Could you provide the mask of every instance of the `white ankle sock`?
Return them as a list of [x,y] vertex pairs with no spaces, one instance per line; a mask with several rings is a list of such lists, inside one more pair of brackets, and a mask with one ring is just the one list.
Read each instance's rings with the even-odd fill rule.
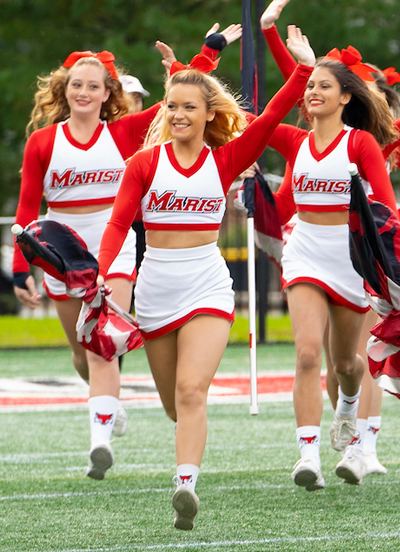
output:
[[111,437],[111,433],[114,426],[116,414],[117,412],[119,401],[116,397],[105,395],[101,396],[91,397],[88,402],[89,407],[91,438],[91,442],[92,448],[95,443],[110,441]]
[[356,423],[356,427],[360,434],[360,447],[363,449],[364,446],[366,433],[368,423],[367,419],[357,418]]
[[191,464],[182,464],[177,466],[177,476],[181,483],[187,485],[194,492],[195,488],[200,469],[198,466]]
[[320,468],[320,464],[321,465],[319,452],[320,448],[321,432],[321,428],[318,426],[303,426],[296,429],[296,436],[300,451],[301,458],[313,458],[317,463]]
[[337,412],[343,416],[348,417],[352,415],[356,412],[358,408],[359,400],[361,389],[361,387],[356,395],[352,396],[348,396],[343,393],[339,386],[339,393],[337,405]]
[[381,425],[381,416],[368,417],[363,449],[365,453],[372,452],[376,452],[376,446],[378,435]]

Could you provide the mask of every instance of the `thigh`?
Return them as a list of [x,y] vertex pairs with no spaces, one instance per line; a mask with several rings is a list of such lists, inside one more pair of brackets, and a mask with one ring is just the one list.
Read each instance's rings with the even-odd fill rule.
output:
[[80,299],[72,298],[65,301],[54,301],[55,307],[62,326],[72,349],[76,353],[82,354],[85,350],[77,339],[76,325],[82,302]]
[[166,335],[150,341],[144,342],[144,346],[152,374],[159,394],[164,407],[170,417],[174,418],[175,402],[176,370],[177,362],[177,331],[173,331]]
[[112,289],[112,300],[125,310],[129,311],[131,304],[132,292],[133,286],[133,282],[125,278],[112,278],[105,281],[106,285]]
[[197,387],[204,391],[207,391],[220,363],[228,342],[231,325],[230,321],[220,317],[205,315],[196,316],[178,330],[177,385],[189,384]]
[[298,283],[286,289],[287,294],[288,306],[294,338],[297,350],[307,345],[318,347],[322,350],[322,346],[324,335],[328,320],[329,310],[328,300],[325,292],[316,285],[303,283]]

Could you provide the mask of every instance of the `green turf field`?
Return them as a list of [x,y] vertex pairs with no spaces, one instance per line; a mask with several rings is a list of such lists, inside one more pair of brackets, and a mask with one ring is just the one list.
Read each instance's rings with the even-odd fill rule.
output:
[[[58,318],[22,318],[15,316],[3,316],[0,316],[0,348],[43,347],[67,347],[68,343]],[[270,341],[291,342],[293,339],[289,318],[287,314],[279,314],[266,317],[265,341]],[[249,330],[248,317],[237,314],[236,319],[231,330],[230,339],[230,343],[247,343]]]
[[[258,416],[249,416],[249,404],[215,405],[209,407],[209,437],[197,489],[201,504],[193,532],[179,532],[172,527],[173,513],[170,502],[173,491],[172,480],[175,466],[174,447],[174,428],[161,409],[128,408],[129,426],[127,434],[113,442],[116,460],[104,481],[89,480],[85,475],[89,442],[88,416],[85,410],[65,410],[0,413],[0,550],[6,552],[89,552],[208,550],[215,552],[302,551],[399,551],[400,533],[398,510],[400,487],[400,443],[398,437],[400,402],[386,395],[383,402],[383,424],[378,443],[380,460],[389,468],[387,476],[368,476],[361,486],[346,485],[333,474],[339,455],[328,444],[328,432],[332,416],[331,410],[326,401],[323,419],[322,460],[327,489],[313,493],[295,487],[290,477],[291,468],[299,456],[294,436],[295,424],[291,402],[260,402]],[[64,349],[0,350],[2,377],[51,377],[73,375],[68,350]],[[292,345],[268,345],[257,348],[259,372],[293,370],[294,350]],[[245,373],[248,369],[248,350],[245,345],[228,346],[219,371]],[[124,359],[124,374],[149,373],[144,353],[140,350],[131,353]]]

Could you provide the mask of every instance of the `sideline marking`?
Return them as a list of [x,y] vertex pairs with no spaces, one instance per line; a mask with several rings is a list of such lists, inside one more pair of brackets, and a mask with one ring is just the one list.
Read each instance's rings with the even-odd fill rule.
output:
[[312,537],[300,537],[296,538],[292,537],[281,537],[260,539],[223,541],[206,542],[158,544],[145,546],[140,545],[122,546],[94,548],[76,549],[71,549],[59,551],[48,551],[51,552],[113,552],[135,550],[143,551],[156,550],[190,549],[197,548],[222,547],[257,545],[267,544],[304,543],[338,541],[342,540],[346,541],[350,540],[373,539],[377,540],[386,539],[384,540],[399,538],[400,532],[394,532],[392,533],[372,533],[348,535],[344,535]]

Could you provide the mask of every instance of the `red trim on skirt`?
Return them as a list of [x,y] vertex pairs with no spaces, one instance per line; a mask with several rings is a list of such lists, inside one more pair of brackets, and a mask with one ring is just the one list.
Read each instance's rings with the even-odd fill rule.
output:
[[235,310],[230,314],[221,310],[217,309],[207,308],[199,308],[189,313],[183,317],[155,330],[148,332],[141,331],[142,336],[145,341],[149,341],[163,336],[177,329],[182,326],[196,316],[202,314],[215,316],[223,318],[232,322],[233,323],[235,319]]
[[282,277],[282,289],[284,290],[289,287],[297,283],[308,283],[313,284],[323,289],[327,294],[329,303],[338,306],[342,306],[347,308],[355,312],[363,314],[370,310],[370,305],[364,308],[356,305],[350,302],[341,296],[324,283],[317,279],[312,278],[308,277],[299,277],[294,279],[287,283]]

